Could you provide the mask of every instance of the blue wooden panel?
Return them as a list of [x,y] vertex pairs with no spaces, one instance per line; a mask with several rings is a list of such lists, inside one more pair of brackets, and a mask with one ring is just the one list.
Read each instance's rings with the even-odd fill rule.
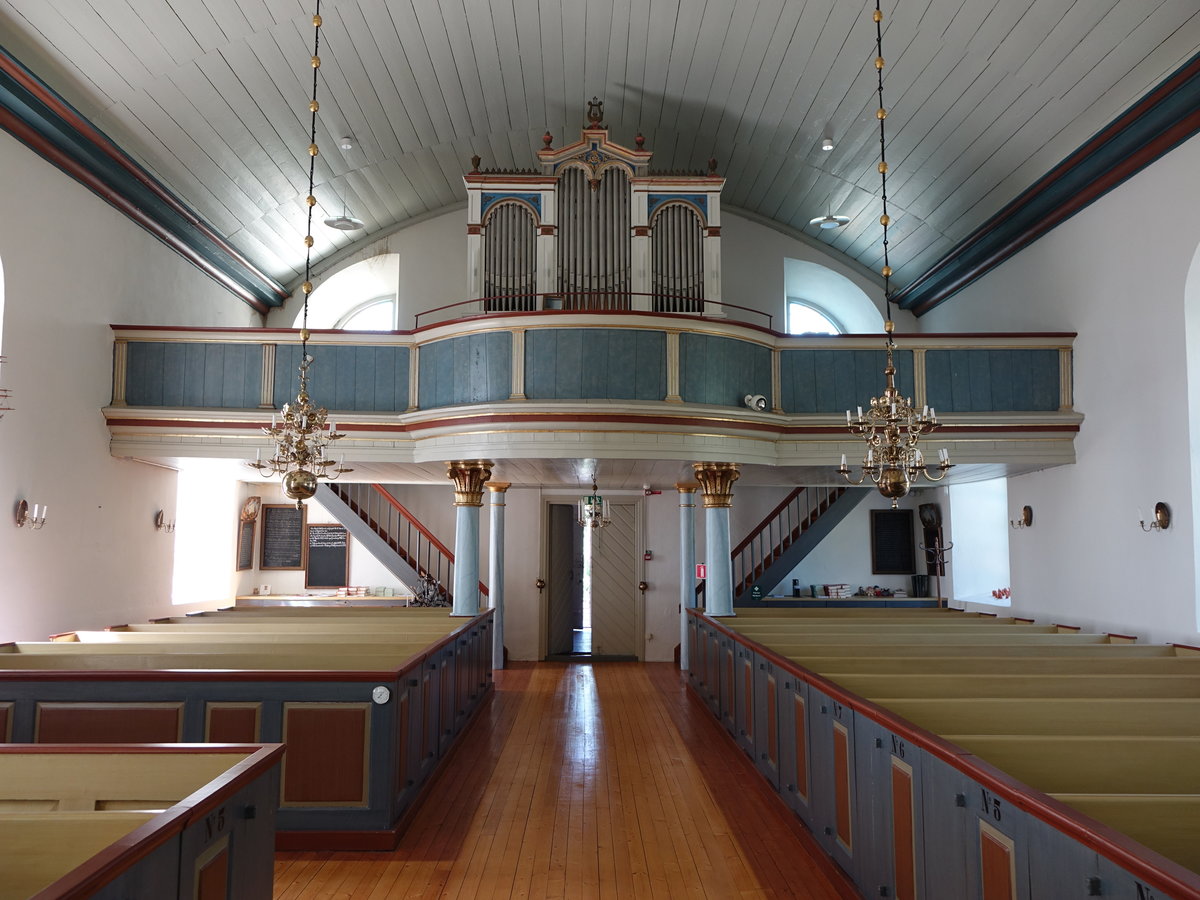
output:
[[530,399],[640,399],[661,400],[665,395],[665,332],[590,328],[586,329],[539,329],[527,333],[525,351],[525,394]]
[[198,407],[203,406],[204,389],[204,379],[206,364],[205,344],[184,344],[184,372],[183,405],[190,407]]
[[582,375],[580,360],[582,355],[584,334],[582,330],[561,330],[557,336],[557,342],[555,348],[555,369],[556,381],[551,387],[551,396],[560,399],[577,399],[582,397]]
[[317,401],[328,408],[347,409],[354,409],[357,379],[356,365],[357,361],[356,348],[347,346],[325,348],[332,352],[322,354],[322,362],[326,365],[332,364],[335,388],[331,396],[323,393],[317,395]]
[[511,389],[511,335],[505,331],[446,339],[421,346],[419,367],[420,408],[430,408],[469,403],[491,402],[508,399]]
[[1059,354],[1055,349],[1030,351],[1033,392],[1030,408],[1034,410],[1047,411],[1056,411],[1060,405]]
[[980,349],[930,350],[926,352],[927,402],[939,410],[949,412],[1021,411],[1056,411],[1059,407],[1059,352],[1055,349]]
[[[886,385],[884,370],[887,353],[883,350],[848,349],[792,349],[781,352],[781,400],[785,413],[839,413],[867,405],[871,397],[881,395]],[[913,355],[911,351],[897,349],[894,353],[897,386],[905,396],[911,398],[913,391]]]
[[1014,366],[1014,355],[1011,351],[993,350],[988,353],[989,366],[991,385],[991,410],[1014,410],[1013,372]]
[[125,395],[127,404],[131,406],[162,406],[163,386],[163,366],[166,344],[155,342],[130,342],[127,346]]
[[950,360],[947,352],[930,350],[925,353],[926,391],[926,403],[936,409],[952,411],[950,391],[949,368]]
[[[658,400],[666,397],[666,334],[661,332],[639,331],[636,335],[636,366],[633,374],[635,378],[633,398],[644,400]],[[618,371],[617,375],[626,374]]]
[[168,343],[163,345],[164,352],[161,357],[162,370],[154,376],[160,380],[160,391],[161,405],[168,407],[182,407],[184,403],[186,346],[182,344]]
[[770,352],[766,347],[740,340],[684,332],[680,342],[680,378],[682,399],[687,402],[729,406],[741,406],[746,394],[762,394],[769,397],[771,393]]
[[970,351],[968,363],[970,388],[969,404],[972,411],[986,411],[994,408],[992,404],[990,360],[990,352],[984,351]]

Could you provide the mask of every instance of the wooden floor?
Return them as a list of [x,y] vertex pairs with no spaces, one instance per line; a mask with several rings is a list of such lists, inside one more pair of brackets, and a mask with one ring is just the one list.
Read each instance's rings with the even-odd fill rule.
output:
[[546,898],[571,897],[838,898],[858,896],[778,798],[773,795],[709,713],[687,694],[677,669],[669,664],[608,663],[586,664],[518,664],[497,675],[497,691],[434,784],[396,851],[389,853],[277,853],[274,896],[280,900],[328,898]]

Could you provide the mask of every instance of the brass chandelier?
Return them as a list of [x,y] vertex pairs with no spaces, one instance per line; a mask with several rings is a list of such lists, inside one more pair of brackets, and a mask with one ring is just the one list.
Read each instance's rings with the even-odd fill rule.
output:
[[857,486],[869,479],[876,484],[880,493],[890,499],[893,509],[914,483],[922,478],[931,482],[943,481],[952,466],[946,449],[940,450],[935,476],[926,464],[919,446],[920,440],[938,426],[935,410],[926,406],[919,412],[914,407],[911,398],[905,398],[895,386],[896,367],[894,361],[894,323],[891,319],[891,269],[888,258],[888,228],[890,224],[887,202],[887,172],[885,132],[886,108],[883,103],[883,81],[882,28],[883,14],[877,0],[872,16],[876,26],[876,58],[878,106],[876,115],[879,122],[880,160],[877,167],[882,181],[882,214],[879,221],[883,229],[883,268],[885,304],[887,316],[885,323],[886,342],[885,390],[881,396],[871,398],[866,412],[859,406],[854,417],[847,409],[845,422],[851,433],[865,440],[866,449],[858,478],[853,478],[844,453],[838,471],[848,483]]
[[314,42],[312,58],[313,86],[309,109],[311,116],[309,153],[310,157],[307,210],[305,277],[303,285],[303,313],[301,335],[301,361],[299,367],[299,389],[295,400],[284,405],[278,415],[273,415],[271,427],[262,429],[275,444],[273,455],[265,461],[256,453],[256,459],[248,464],[266,476],[280,474],[285,494],[300,505],[315,494],[320,479],[332,480],[353,470],[344,466],[344,455],[339,463],[325,457],[332,442],[344,437],[329,418],[327,409],[313,405],[308,392],[308,371],[314,360],[307,350],[310,333],[307,327],[308,299],[313,287],[311,282],[312,224],[316,199],[314,195],[316,157],[318,153],[316,138],[318,103],[317,99],[321,18],[320,0],[316,0],[313,18]]

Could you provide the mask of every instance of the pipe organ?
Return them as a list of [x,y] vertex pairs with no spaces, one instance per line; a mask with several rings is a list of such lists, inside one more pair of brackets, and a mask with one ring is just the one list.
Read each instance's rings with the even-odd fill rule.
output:
[[536,169],[515,171],[480,170],[480,157],[473,158],[473,170],[464,176],[468,197],[468,290],[484,313],[548,309],[577,310],[634,310],[721,316],[720,196],[724,183],[711,159],[707,173],[656,173],[650,168],[651,154],[638,134],[635,150],[613,142],[602,120],[602,103],[593,99],[580,139],[562,148],[554,148],[551,134],[544,135]]

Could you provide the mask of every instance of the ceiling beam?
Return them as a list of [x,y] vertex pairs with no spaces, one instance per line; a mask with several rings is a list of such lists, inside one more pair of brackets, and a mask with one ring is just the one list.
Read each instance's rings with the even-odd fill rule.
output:
[[956,246],[924,273],[893,295],[893,300],[902,308],[922,316],[1192,136],[1200,131],[1200,54],[1195,56]]
[[281,306],[289,295],[284,287],[257,267],[71,105],[0,46],[0,126],[58,168],[70,175],[184,257],[257,311],[264,314],[272,307]]

